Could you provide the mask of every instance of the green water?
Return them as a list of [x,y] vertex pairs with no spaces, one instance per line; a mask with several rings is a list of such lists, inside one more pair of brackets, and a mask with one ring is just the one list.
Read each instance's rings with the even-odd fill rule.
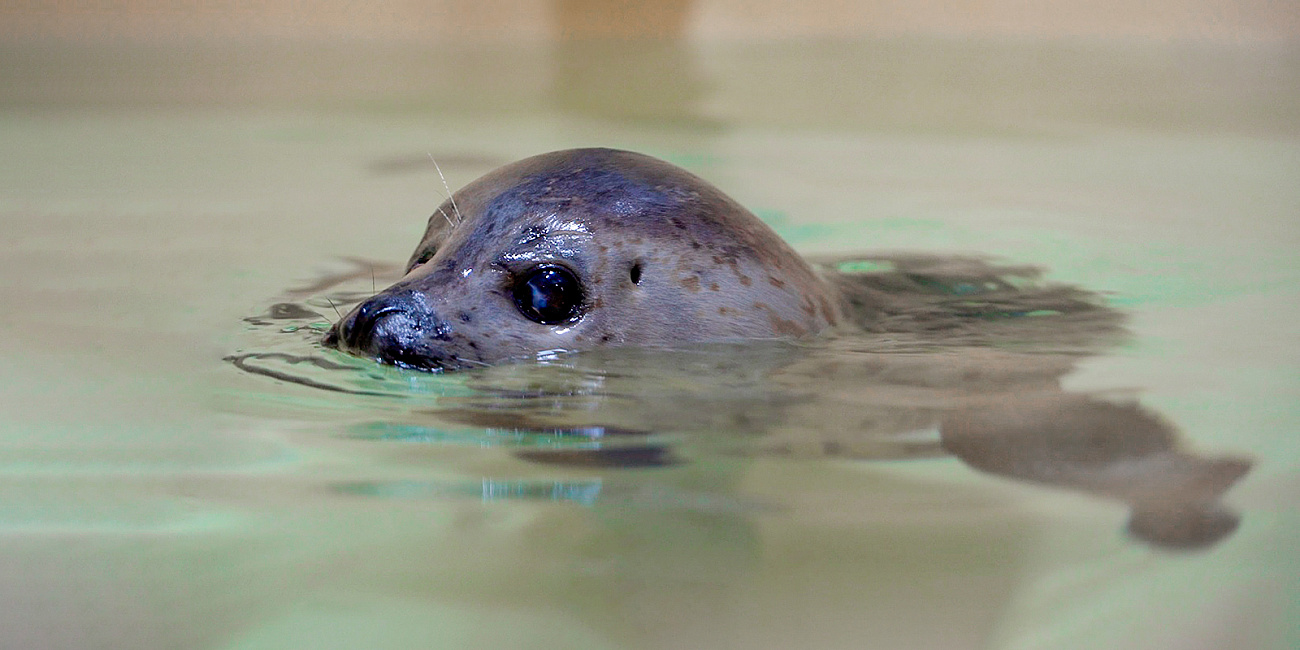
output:
[[[1286,648],[1298,645],[1300,489],[1300,336],[1300,202],[1298,61],[1293,47],[890,41],[866,43],[673,47],[676,84],[638,85],[662,49],[604,58],[572,51],[348,46],[79,47],[11,43],[0,49],[0,403],[7,418],[0,428],[0,645],[31,648],[692,647]],[[873,461],[699,452],[679,466],[637,469],[570,468],[521,459],[514,440],[486,440],[472,428],[428,440],[381,427],[403,409],[387,399],[341,396],[241,372],[221,359],[247,342],[246,322],[288,290],[346,266],[339,258],[404,261],[444,188],[426,161],[433,154],[454,188],[509,159],[584,144],[635,148],[691,168],[755,210],[804,253],[886,250],[986,253],[1049,267],[1051,278],[1105,292],[1130,314],[1131,341],[1078,363],[1064,381],[1067,390],[1130,392],[1178,429],[1191,450],[1253,457],[1254,468],[1225,498],[1243,516],[1236,532],[1206,550],[1170,553],[1124,535],[1125,508],[1111,501],[976,473],[955,460]],[[428,385],[432,394],[459,395],[467,389],[452,375]]]

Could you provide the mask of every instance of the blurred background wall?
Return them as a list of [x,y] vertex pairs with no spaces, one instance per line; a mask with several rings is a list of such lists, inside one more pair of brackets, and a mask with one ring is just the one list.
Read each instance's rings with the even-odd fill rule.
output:
[[723,125],[997,134],[1057,132],[1100,125],[1202,132],[1297,132],[1300,128],[1300,0],[876,0],[870,3],[841,0],[394,0],[375,2],[336,0],[87,0],[60,3],[0,0],[0,108],[47,111],[57,107],[240,106],[352,109],[430,120],[455,115],[578,119],[714,132]]
[[712,39],[839,37],[878,34],[911,34],[1068,37],[1130,37],[1164,39],[1278,40],[1300,37],[1300,1],[1287,0],[881,0],[856,2],[840,0],[667,0],[652,2],[625,0],[393,0],[372,3],[343,0],[82,0],[73,2],[4,0],[0,5],[0,36],[12,38],[53,37],[79,39],[178,39],[274,36],[317,38],[418,39],[508,41],[595,37],[678,37]]

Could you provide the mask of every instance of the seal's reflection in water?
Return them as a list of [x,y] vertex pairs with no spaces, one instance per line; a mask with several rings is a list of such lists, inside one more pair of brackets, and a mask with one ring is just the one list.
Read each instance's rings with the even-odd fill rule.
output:
[[[1014,480],[1074,490],[1123,502],[1132,510],[1127,532],[1140,540],[1165,548],[1202,548],[1223,539],[1237,527],[1239,516],[1220,503],[1221,495],[1251,468],[1244,459],[1203,457],[1182,449],[1174,426],[1135,402],[1062,392],[1054,383],[1070,366],[1068,358],[972,350],[901,355],[870,353],[851,363],[841,350],[833,356],[842,365],[835,384],[851,402],[791,390],[792,385],[826,386],[825,380],[804,374],[828,351],[761,343],[768,364],[755,364],[753,355],[731,363],[733,350],[658,352],[653,356],[611,353],[641,368],[663,364],[665,354],[701,369],[714,354],[713,374],[725,365],[748,370],[730,378],[731,395],[693,391],[688,377],[681,377],[680,391],[635,396],[623,391],[612,360],[578,354],[564,373],[540,366],[514,366],[501,373],[485,372],[475,379],[481,396],[443,400],[453,403],[428,413],[440,419],[501,430],[534,432],[584,442],[551,449],[533,446],[515,454],[530,461],[563,466],[643,468],[688,463],[696,456],[772,454],[882,460],[953,455],[972,468]],[[857,383],[847,382],[843,365],[858,365]],[[716,431],[746,432],[741,436],[710,437]]]
[[[974,469],[1021,481],[1073,490],[1122,502],[1132,510],[1127,532],[1141,540],[1166,549],[1210,546],[1235,531],[1239,517],[1220,503],[1221,495],[1249,470],[1249,460],[1203,457],[1181,449],[1176,428],[1130,398],[1113,401],[1102,396],[1066,393],[1059,385],[1078,360],[1111,346],[1120,335],[1118,313],[1074,288],[1013,287],[1008,278],[1032,276],[1032,270],[997,267],[973,259],[898,258],[888,271],[846,275],[855,291],[887,292],[912,303],[894,314],[909,323],[861,323],[861,333],[798,344],[771,342],[705,346],[679,350],[611,349],[533,364],[507,365],[474,373],[475,396],[444,398],[429,416],[489,429],[536,432],[584,443],[522,449],[516,455],[534,462],[575,467],[656,467],[689,462],[691,456],[783,455],[879,460],[953,455]],[[956,291],[969,299],[953,307],[953,287],[992,288]],[[923,296],[942,295],[943,307],[928,308]],[[952,315],[959,308],[971,309],[972,318]]]
[[[459,425],[490,432],[492,441],[510,440],[517,457],[544,465],[591,469],[701,466],[692,478],[649,500],[659,505],[707,502],[729,520],[756,504],[731,503],[717,491],[746,458],[778,456],[872,461],[954,456],[976,470],[1029,483],[1068,489],[1123,502],[1132,511],[1127,530],[1136,538],[1162,548],[1203,548],[1227,537],[1238,525],[1238,516],[1219,503],[1222,495],[1250,469],[1246,459],[1202,457],[1181,449],[1176,428],[1132,399],[1064,392],[1060,383],[1080,359],[1106,351],[1124,338],[1121,315],[1085,289],[1038,284],[1035,269],[998,266],[976,258],[895,255],[817,261],[832,271],[851,306],[856,300],[873,306],[852,327],[836,336],[796,342],[761,341],[680,348],[610,348],[461,372],[463,392],[438,396],[431,409],[417,407],[367,429],[357,437],[452,442],[449,432]],[[505,477],[471,485],[353,484],[338,486],[342,492],[375,496],[445,496],[569,500],[579,494],[584,505],[614,505],[631,497],[647,504],[642,485],[605,473],[597,483],[523,482]],[[343,365],[316,380],[293,373],[347,357],[309,357],[313,364],[267,365],[274,353],[231,357],[244,370],[345,393],[403,396],[379,385],[338,381]],[[367,295],[335,291],[327,303],[345,306]],[[340,283],[328,282],[312,289],[337,288]]]

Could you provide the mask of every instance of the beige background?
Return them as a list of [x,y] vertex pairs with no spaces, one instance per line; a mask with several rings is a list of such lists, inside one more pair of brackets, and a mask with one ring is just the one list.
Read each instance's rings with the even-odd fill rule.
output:
[[262,36],[339,37],[410,39],[541,40],[557,37],[647,36],[704,38],[834,37],[901,33],[996,36],[1185,38],[1240,41],[1294,39],[1300,34],[1300,3],[1293,0],[1068,0],[1031,2],[1026,0],[880,0],[872,3],[837,0],[722,0],[643,2],[612,0],[469,0],[358,2],[347,0],[227,0],[176,2],[161,0],[97,0],[78,2],[22,2],[0,1],[0,35],[11,38],[35,37],[160,39]]

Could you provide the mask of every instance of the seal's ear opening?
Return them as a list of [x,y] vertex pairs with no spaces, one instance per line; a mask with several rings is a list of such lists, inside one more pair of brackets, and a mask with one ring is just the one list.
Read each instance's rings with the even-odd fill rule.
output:
[[641,280],[642,266],[641,261],[637,259],[632,265],[629,272],[630,281],[635,285],[639,285]]

